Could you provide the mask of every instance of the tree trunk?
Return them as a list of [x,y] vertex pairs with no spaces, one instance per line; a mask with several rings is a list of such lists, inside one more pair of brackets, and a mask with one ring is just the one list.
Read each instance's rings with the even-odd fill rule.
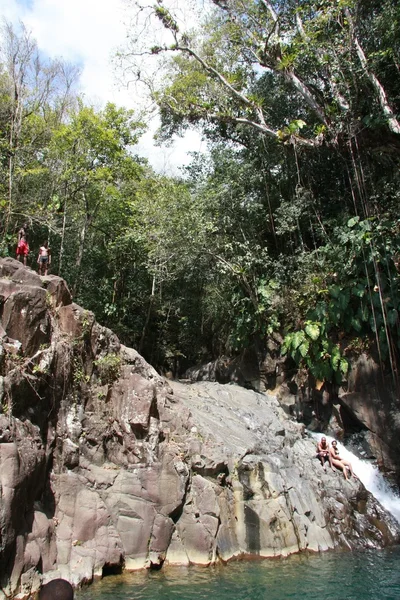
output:
[[138,351],[141,355],[143,347],[148,325],[150,320],[153,303],[154,302],[155,290],[156,279],[155,275],[153,275],[151,295],[149,301],[148,308],[146,316],[146,318],[142,331],[142,333],[139,345]]
[[364,73],[369,80],[375,90],[379,104],[388,122],[389,129],[396,134],[400,134],[400,123],[396,118],[387,98],[384,88],[376,76],[369,68],[367,59],[356,35],[353,21],[349,10],[345,8],[345,13],[348,20],[353,42]]

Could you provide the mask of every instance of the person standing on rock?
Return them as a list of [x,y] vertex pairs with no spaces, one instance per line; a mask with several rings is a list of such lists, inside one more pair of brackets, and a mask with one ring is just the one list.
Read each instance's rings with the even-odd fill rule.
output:
[[332,465],[342,470],[344,475],[345,479],[348,480],[347,469],[349,470],[350,474],[356,478],[356,477],[353,471],[351,463],[347,460],[340,457],[339,452],[337,445],[337,441],[333,440],[331,443],[330,451],[330,460]]
[[51,251],[48,245],[48,241],[45,241],[40,248],[37,262],[39,266],[38,269],[39,275],[47,275],[48,271],[48,267],[50,266],[51,262]]
[[58,578],[51,581],[44,585],[41,589],[39,595],[39,600],[74,600],[74,591],[72,585],[67,581],[63,579]]
[[327,442],[326,437],[322,437],[320,441],[318,442],[317,447],[317,456],[321,462],[322,465],[326,473],[326,463],[327,461],[331,462],[330,459],[330,455],[329,448]]
[[29,253],[28,234],[28,224],[26,223],[18,230],[18,242],[16,252],[17,260],[21,262],[21,256],[25,267],[27,264],[27,257]]

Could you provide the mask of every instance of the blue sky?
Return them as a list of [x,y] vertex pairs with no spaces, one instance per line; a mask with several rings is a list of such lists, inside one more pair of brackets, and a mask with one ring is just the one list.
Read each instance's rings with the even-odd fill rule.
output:
[[[129,89],[116,80],[111,58],[116,49],[125,41],[127,33],[127,24],[131,16],[125,0],[0,0],[0,17],[17,24],[20,19],[36,39],[40,50],[50,57],[61,57],[82,67],[80,86],[86,100],[99,108],[109,101],[134,109],[145,108],[149,103],[148,98],[138,96],[137,89]],[[188,132],[184,139],[177,139],[171,147],[159,148],[154,146],[153,135],[157,125],[157,118],[151,123],[149,132],[141,139],[137,150],[140,154],[148,157],[152,165],[160,172],[177,174],[179,166],[189,163],[188,150],[200,151],[202,147],[200,139],[196,132]],[[175,2],[184,2],[188,0],[175,0]]]
[[24,8],[31,8],[33,4],[33,0],[17,0],[17,4]]

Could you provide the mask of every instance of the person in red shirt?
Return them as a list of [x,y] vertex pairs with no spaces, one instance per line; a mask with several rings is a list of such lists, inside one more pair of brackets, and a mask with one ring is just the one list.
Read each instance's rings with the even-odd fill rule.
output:
[[29,224],[25,223],[18,232],[18,242],[16,252],[17,260],[19,261],[23,260],[23,263],[26,267],[27,263],[27,259],[29,252],[28,235],[27,231],[28,229],[28,225]]

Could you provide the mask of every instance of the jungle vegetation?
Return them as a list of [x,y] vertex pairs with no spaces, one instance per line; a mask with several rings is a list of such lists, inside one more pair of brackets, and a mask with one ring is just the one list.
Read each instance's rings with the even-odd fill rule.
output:
[[73,291],[75,301],[94,311],[98,320],[113,329],[124,342],[137,348],[156,367],[186,366],[225,354],[232,355],[277,333],[284,337],[282,349],[319,381],[339,381],[347,373],[350,354],[370,350],[396,378],[399,354],[400,132],[400,6],[395,0],[209,0],[197,28],[184,29],[177,15],[160,0],[145,6],[132,1],[132,9],[162,25],[163,36],[146,47],[134,30],[119,57],[133,72],[149,58],[162,60],[166,70],[160,81],[139,73],[159,107],[161,118],[160,140],[166,140],[190,127],[198,128],[208,143],[209,153],[194,156],[179,178],[158,175],[131,149],[146,127],[132,111],[110,104],[97,111],[74,92],[78,69],[61,61],[45,62],[27,31],[5,27],[0,60],[0,170],[1,254],[14,256],[16,229],[27,220],[33,249],[49,238],[54,258],[52,272],[65,278]]

